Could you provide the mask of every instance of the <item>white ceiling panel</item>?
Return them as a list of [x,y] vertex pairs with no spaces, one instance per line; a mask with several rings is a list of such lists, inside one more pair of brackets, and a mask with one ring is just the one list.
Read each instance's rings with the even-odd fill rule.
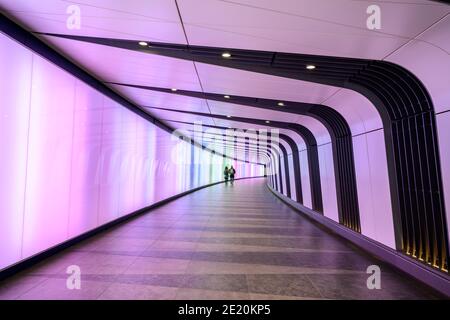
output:
[[448,10],[447,16],[442,19],[417,37],[416,40],[425,42],[433,46],[438,50],[442,50],[448,54],[450,53],[450,41],[449,37],[450,27],[450,6],[447,6]]
[[[147,109],[150,113],[160,119],[167,120],[181,121],[184,122],[198,123],[197,125],[203,124],[208,125],[215,125],[215,121],[210,117],[207,117],[190,114],[170,111],[165,110],[151,109]],[[192,125],[191,128],[193,127]]]
[[[326,0],[315,1],[307,0],[285,0],[281,1],[265,0],[221,0],[213,1],[191,0],[178,0],[181,14],[190,44],[211,46],[323,55],[376,59],[381,59],[423,31],[445,15],[449,8],[442,4],[424,0],[376,1]],[[370,15],[365,12],[370,4],[379,5],[381,12],[381,30],[371,30],[367,28],[367,20]]]
[[272,126],[258,125],[249,123],[245,123],[237,121],[233,121],[232,118],[228,120],[216,119],[215,120],[216,125],[219,126],[235,128],[246,130],[268,130],[269,133],[272,129],[273,132],[280,130],[278,128],[270,127]]
[[209,113],[208,105],[204,99],[193,98],[180,95],[154,91],[119,85],[109,85],[122,94],[129,97],[138,104],[145,107],[152,107],[165,108],[177,110],[194,111],[196,112]]
[[226,115],[238,117],[243,117],[253,119],[267,120],[268,119],[278,121],[290,122],[297,116],[292,114],[283,112],[266,109],[259,108],[236,104],[207,100],[210,107],[212,114]]
[[58,48],[66,55],[89,71],[93,73],[104,81],[125,83],[139,85],[183,88],[187,90],[201,90],[195,71],[194,66],[192,62],[133,51],[101,45],[66,39],[46,36],[45,38]]
[[440,21],[416,39],[412,41],[389,56],[386,60],[401,65],[416,75],[426,87],[432,98],[434,106],[435,112],[442,112],[450,110],[450,15]]
[[[25,24],[29,30],[36,32],[53,33],[114,38],[181,43],[185,44],[186,40],[176,7],[175,1],[161,0],[107,0],[81,0],[75,1],[53,0],[41,0],[37,1],[27,0],[0,0],[0,8]],[[73,11],[74,6],[79,9],[79,29],[72,23]]]
[[207,92],[255,97],[270,99],[296,101],[310,103],[320,103],[339,89],[336,87],[274,76],[252,72],[216,66],[200,63],[196,63],[197,69],[199,74],[205,91]]
[[365,132],[379,129],[383,127],[380,115],[374,105],[363,95],[355,91],[343,88],[322,103],[336,110],[344,117],[350,128],[353,136],[354,135],[360,134]]
[[[189,124],[180,123],[171,121],[170,120],[168,121],[166,120],[165,122],[164,120],[162,121],[166,123],[169,125],[173,128],[179,130],[186,131],[182,133],[189,134],[189,130],[193,129],[193,125]],[[176,120],[175,118],[174,120]],[[177,121],[179,121],[178,119]]]

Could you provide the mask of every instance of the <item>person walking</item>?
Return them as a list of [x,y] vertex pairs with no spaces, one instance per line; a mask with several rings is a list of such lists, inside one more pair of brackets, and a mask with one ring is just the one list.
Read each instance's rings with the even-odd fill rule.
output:
[[225,166],[224,173],[224,179],[227,184],[229,177],[229,170],[227,166]]
[[232,165],[231,164],[230,170],[229,168],[228,172],[230,176],[230,180],[232,184],[233,184],[235,176],[236,171]]

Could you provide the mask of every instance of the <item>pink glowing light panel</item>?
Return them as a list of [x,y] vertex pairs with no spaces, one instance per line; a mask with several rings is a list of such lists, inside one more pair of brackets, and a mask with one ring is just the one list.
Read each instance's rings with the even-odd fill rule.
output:
[[[222,180],[223,167],[231,162],[176,138],[114,102],[51,63],[0,33],[0,246],[0,270],[117,218],[161,200],[190,189],[213,182]],[[234,161],[239,177],[263,176],[263,166]]]

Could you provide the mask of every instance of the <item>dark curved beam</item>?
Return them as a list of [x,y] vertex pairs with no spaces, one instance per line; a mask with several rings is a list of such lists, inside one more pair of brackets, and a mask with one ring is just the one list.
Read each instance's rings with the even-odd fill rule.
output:
[[[293,164],[294,171],[293,176],[296,189],[296,201],[303,204],[303,197],[301,181],[301,174],[299,154],[299,150],[297,145],[293,139],[289,136],[284,134],[279,134],[279,138],[287,142],[292,150]],[[312,199],[314,195],[317,197],[317,193],[321,198],[321,189],[318,193],[311,190]],[[249,148],[249,137],[245,137],[245,145],[248,150]],[[314,188],[311,179],[311,174],[310,177],[310,184],[311,189]],[[308,165],[309,169],[314,166]],[[314,199],[312,201],[314,207]],[[320,182],[320,175],[319,177],[319,184]],[[213,133],[206,133],[209,134],[215,134]],[[202,139],[202,141],[203,142],[206,140]],[[241,145],[242,147],[242,142]],[[320,184],[319,187],[320,189]]]
[[[301,172],[299,154],[299,150],[297,145],[293,139],[287,135],[279,134],[280,138],[287,142],[291,149],[292,150],[293,168],[294,169],[293,176],[296,189],[296,201],[303,204],[303,189],[301,183]],[[313,191],[313,187],[310,180],[311,196],[319,196],[321,199],[321,190],[317,195],[314,189]],[[307,167],[313,167],[311,164]],[[314,208],[314,201],[312,205]],[[320,182],[320,176],[319,179]],[[310,177],[311,179],[311,174]]]
[[[309,166],[308,166],[310,182],[311,194],[312,206],[313,210],[318,212],[323,213],[322,191],[321,186],[320,170],[318,154],[318,148],[316,140],[314,136],[310,130],[303,126],[295,123],[291,123],[285,128],[296,133],[302,137],[306,144],[308,161]],[[295,141],[292,143],[296,145]]]
[[[305,127],[298,124],[278,121],[272,121],[268,124],[262,119],[253,119],[241,117],[233,117],[229,118],[228,116],[213,114],[190,111],[182,110],[176,110],[164,108],[151,107],[151,109],[155,109],[195,115],[220,119],[230,121],[235,121],[245,123],[249,123],[264,126],[280,128],[290,130],[301,136],[307,147],[308,162],[312,203],[313,210],[317,211],[321,213],[323,212],[319,164],[317,148],[317,144],[313,134]],[[300,163],[298,155],[298,152],[293,152],[294,178],[296,183],[297,201],[303,204],[303,198],[300,177]],[[287,135],[280,135],[280,137],[290,145],[291,149],[296,148],[294,149],[299,150],[295,142],[291,139],[287,139]]]
[[[294,182],[296,190],[295,189],[296,195],[296,201],[303,204],[303,197],[301,181],[301,174],[299,154],[299,150],[297,145],[293,139],[289,136],[284,134],[279,134],[280,139],[284,140],[288,144],[292,151],[293,167],[294,170],[293,175]],[[321,197],[321,190],[319,190],[318,195],[312,190],[311,191],[312,198],[313,195]],[[289,169],[289,165],[286,161],[288,161],[288,158],[285,158],[285,163],[284,163]],[[311,190],[313,187],[310,174],[310,178]],[[289,198],[292,194],[289,186]],[[249,140],[249,137],[245,137],[246,141]],[[288,181],[290,181],[290,172],[289,174]],[[309,169],[310,168],[315,166],[309,165]],[[284,147],[280,143],[280,147]],[[213,133],[205,133],[208,134],[215,134]],[[203,138],[201,142],[205,141]],[[320,181],[320,175],[319,177],[319,183]],[[314,201],[313,204],[314,207]]]
[[267,148],[262,148],[262,147],[258,149],[254,146],[248,146],[242,143],[236,142],[238,143],[233,143],[226,140],[221,140],[213,138],[209,140],[204,139],[203,141],[209,145],[207,146],[216,145],[214,146],[228,147],[232,147],[236,146],[237,149],[254,153],[265,154],[265,155],[269,154],[266,152],[269,152]]
[[[272,153],[275,153],[274,157],[276,156],[278,160],[279,163],[281,163],[281,158],[280,154],[273,146],[270,136],[269,132],[266,138],[265,136],[265,139],[264,144],[271,147],[270,149]],[[206,127],[219,129],[226,130],[231,128],[226,127],[211,125],[202,124],[203,127]],[[165,121],[186,124],[191,125],[195,125],[195,123],[175,120],[163,120]],[[279,149],[282,151],[284,159],[286,160],[288,156],[287,151],[284,147]],[[281,166],[278,166],[278,172],[273,174],[277,180],[279,175],[281,178]],[[285,166],[285,177],[289,177],[289,173],[287,172],[289,168]],[[259,142],[259,131],[255,131],[257,135],[257,139]],[[281,182],[280,189],[283,194],[283,192],[282,183]],[[242,129],[236,128],[232,128],[232,130],[240,130]],[[282,145],[280,144],[276,144],[280,147]],[[222,134],[217,134],[223,136],[225,136]],[[288,184],[288,180],[286,183]],[[212,115],[207,114],[210,116]],[[176,110],[171,110],[174,111]]]
[[[210,146],[211,146],[211,142],[215,145],[223,147],[229,146],[231,147],[235,146],[237,149],[244,150],[248,155],[250,152],[259,156],[266,156],[269,160],[271,156],[271,155],[275,153],[278,155],[277,151],[271,147],[271,148],[266,147],[262,147],[262,146],[258,148],[254,145],[250,146],[244,143],[244,145],[241,143],[236,143],[236,145],[231,144],[227,144],[228,140],[224,142],[216,141],[219,139],[214,139],[210,141],[208,141],[202,140],[205,142]],[[265,175],[267,176],[267,174],[265,171]],[[223,135],[217,134],[221,136]],[[264,164],[265,166],[268,164]],[[247,159],[246,162],[248,162]]]
[[[277,151],[272,148],[259,147],[258,145],[253,144],[250,146],[249,142],[250,138],[245,136],[245,142],[243,148],[242,142],[235,142],[235,145],[242,150],[246,151],[246,157],[245,162],[249,162],[248,159],[249,153],[251,152],[259,156],[264,155],[270,159],[272,153]],[[203,137],[202,142],[206,142],[210,147],[210,142],[215,142],[217,146],[218,145],[223,146],[227,146],[227,144],[223,142],[224,140],[223,135],[218,133],[203,132],[208,135],[220,136],[222,139],[222,143],[218,142],[216,143],[217,139],[213,139],[213,141],[206,141]],[[265,168],[265,176],[267,176],[267,164],[264,164]],[[227,139],[225,139],[225,142],[231,142]],[[256,141],[258,139],[251,139]],[[229,146],[233,146],[231,143]]]
[[[230,128],[229,127],[225,127],[212,125],[202,124],[203,127],[215,128],[216,129],[229,130]],[[162,121],[164,121],[178,123],[190,125],[195,125],[195,123],[183,121],[175,120],[166,120],[168,119]],[[266,147],[270,144],[272,147],[272,142],[269,137],[265,137],[264,141],[263,139],[260,140],[264,142],[264,146]],[[212,134],[224,137],[224,134],[214,133],[207,132],[207,134]],[[239,132],[243,129],[237,128],[231,128],[231,130],[238,132]],[[253,133],[258,136],[259,136],[258,130]],[[277,150],[273,148],[270,149],[273,150],[278,154]],[[260,150],[261,149],[265,147],[259,145]],[[258,141],[261,139],[257,138],[256,140]],[[220,153],[219,153],[217,154],[224,155]],[[185,137],[188,138],[190,137]],[[261,163],[256,163],[259,164]]]
[[[287,197],[291,198],[291,190],[290,181],[289,166],[288,153],[285,147],[280,143],[279,146],[283,154],[283,163],[285,170],[285,175],[286,189],[286,193]],[[299,185],[297,183],[296,187],[296,191]],[[299,180],[295,180],[296,183]],[[302,203],[302,199],[301,202],[299,201],[301,203]]]
[[[176,110],[164,108],[160,108],[152,107],[152,109],[158,109],[162,110],[196,115],[221,119],[223,120],[234,121],[272,127],[280,128],[290,130],[300,135],[305,142],[306,143],[309,167],[308,165],[310,179],[312,203],[313,210],[323,213],[323,209],[321,189],[320,174],[317,145],[314,135],[305,127],[295,123],[276,121],[272,121],[268,124],[263,119],[253,119],[241,117],[234,117],[228,118],[227,116],[221,115],[181,110]],[[337,192],[337,196],[341,196],[338,201],[338,204],[350,201],[350,197],[346,194]],[[345,183],[344,178],[338,181],[338,177],[336,175],[335,180],[338,188],[341,183]],[[295,166],[299,165],[296,173],[300,172],[299,160],[297,156],[295,160]],[[292,148],[295,143],[286,139],[286,136],[283,138]],[[303,196],[299,194],[298,202],[303,203]],[[343,167],[344,167],[339,159],[335,161]],[[301,183],[298,184],[301,191]],[[337,207],[343,210],[343,206]],[[344,212],[341,214],[344,216]]]
[[[345,214],[345,212],[353,212],[359,209],[347,210],[355,201],[351,200],[357,198],[356,189],[356,180],[351,132],[346,120],[335,110],[327,106],[323,105],[289,101],[283,101],[284,105],[281,109],[277,104],[278,100],[241,96],[183,90],[172,91],[172,89],[146,86],[117,83],[110,83],[113,84],[160,92],[197,98],[237,104],[295,114],[310,116],[321,122],[329,131],[333,150],[333,157],[336,175],[335,183],[337,192],[342,189],[346,190],[341,194],[352,195],[347,201],[343,201],[340,195],[337,196],[338,208],[340,216]],[[323,213],[323,209],[319,165],[310,167],[309,172],[310,181],[312,192],[312,206],[314,210]],[[310,164],[319,163],[316,139],[308,129],[303,126],[292,124],[291,129],[301,136],[306,143],[307,149],[308,160]],[[351,179],[344,179],[344,173],[352,176]],[[359,214],[353,214],[353,216],[359,216]],[[349,184],[349,180],[354,181]]]

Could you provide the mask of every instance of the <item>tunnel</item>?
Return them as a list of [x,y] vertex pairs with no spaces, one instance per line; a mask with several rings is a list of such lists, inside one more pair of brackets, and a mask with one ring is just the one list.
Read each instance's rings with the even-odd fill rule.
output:
[[450,203],[450,6],[446,1],[248,0],[111,0],[59,1],[0,0],[0,300],[246,300],[330,299],[335,300],[447,300],[450,296],[449,254]]

